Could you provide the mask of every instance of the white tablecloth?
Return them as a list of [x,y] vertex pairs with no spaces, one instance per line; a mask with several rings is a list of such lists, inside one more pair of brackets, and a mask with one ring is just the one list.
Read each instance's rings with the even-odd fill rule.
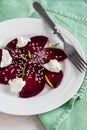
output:
[[8,114],[0,113],[0,130],[46,130],[42,124],[41,123],[37,116],[20,116],[10,115]]

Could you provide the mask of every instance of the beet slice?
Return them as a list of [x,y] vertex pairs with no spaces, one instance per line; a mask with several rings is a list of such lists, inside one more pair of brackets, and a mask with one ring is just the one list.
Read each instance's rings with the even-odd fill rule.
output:
[[45,36],[35,36],[30,38],[33,43],[38,43],[38,46],[41,46],[43,48],[47,42],[48,40],[49,39]]
[[24,86],[22,90],[19,94],[20,97],[25,98],[31,97],[36,95],[40,93],[43,89],[45,84],[45,82],[43,79],[40,83],[36,81],[35,80],[35,74],[34,76],[33,74],[31,79],[28,79],[28,77],[25,77],[24,80],[26,81],[26,85]]
[[23,51],[26,55],[27,54],[29,50],[33,55],[33,53],[42,49],[43,49],[46,44],[48,40],[49,39],[45,36],[35,36],[30,38],[31,40],[31,42],[27,42],[29,43],[24,47],[23,46]]
[[21,75],[21,66],[19,65],[11,65],[9,66],[4,68],[0,68],[0,83],[4,84],[8,84],[8,82],[10,79],[14,79],[14,78],[22,76]]
[[32,63],[28,63],[26,67],[26,73],[25,71],[24,81],[26,81],[26,85],[24,86],[22,90],[19,94],[20,97],[26,98],[34,96],[40,93],[43,89],[45,85],[44,74],[44,68],[41,67],[43,66],[41,66],[38,64],[37,63],[34,67]]
[[47,57],[47,62],[51,59],[55,59],[59,61],[59,62],[64,60],[64,58],[65,60],[67,56],[66,55],[62,49],[56,48],[45,48],[46,53]]
[[16,37],[15,39],[14,39],[7,44],[6,47],[6,48],[10,48],[15,49],[16,47],[17,41],[18,41]]
[[[57,73],[53,72],[48,72],[50,71],[46,72],[46,74],[45,74],[48,78],[49,80],[52,84],[54,88],[58,87],[60,84],[62,80],[63,76],[63,72],[61,71]],[[49,85],[48,82],[47,84]]]

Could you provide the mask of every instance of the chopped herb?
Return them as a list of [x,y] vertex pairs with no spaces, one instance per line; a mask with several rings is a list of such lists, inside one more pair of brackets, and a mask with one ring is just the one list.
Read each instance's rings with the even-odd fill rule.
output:
[[25,68],[26,67],[22,68],[22,78],[24,78],[25,72]]
[[26,57],[23,55],[22,54],[21,59],[24,59],[22,60],[27,61]]
[[53,85],[52,84],[46,75],[45,74],[45,79],[47,83],[48,83],[51,88],[53,88]]
[[50,46],[47,47],[49,48],[55,48],[61,43],[57,43],[55,44],[54,44]]
[[29,50],[28,52],[28,57],[31,58],[32,56],[31,52]]

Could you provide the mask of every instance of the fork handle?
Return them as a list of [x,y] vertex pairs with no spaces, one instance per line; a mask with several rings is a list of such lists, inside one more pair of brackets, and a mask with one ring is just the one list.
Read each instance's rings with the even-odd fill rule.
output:
[[39,2],[34,2],[33,5],[34,9],[38,12],[47,23],[51,28],[53,30],[54,34],[56,34],[60,40],[64,43],[65,43],[65,41],[63,37],[60,33],[61,32],[58,32],[56,25],[54,23],[47,14],[44,9],[41,5],[42,4],[37,3]]

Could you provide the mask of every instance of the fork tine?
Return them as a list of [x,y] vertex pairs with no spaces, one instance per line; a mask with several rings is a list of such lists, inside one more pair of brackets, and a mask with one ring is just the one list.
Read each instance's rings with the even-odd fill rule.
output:
[[79,52],[75,52],[74,54],[78,61],[78,63],[79,61],[81,65],[86,69],[87,67],[85,63],[84,64],[82,57],[81,59],[78,53]]
[[82,70],[79,66],[71,56],[68,57],[70,60],[81,73],[82,71]]
[[85,68],[84,67],[81,63],[82,62],[78,60],[76,56],[75,58],[75,53],[72,55],[71,56],[73,59],[82,70],[84,71]]
[[87,68],[87,64],[77,51],[76,52],[76,53],[78,57],[86,66]]

